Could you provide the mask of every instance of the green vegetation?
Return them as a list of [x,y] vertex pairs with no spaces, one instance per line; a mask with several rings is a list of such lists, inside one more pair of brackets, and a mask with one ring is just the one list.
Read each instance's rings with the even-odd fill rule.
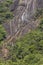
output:
[[8,19],[11,19],[13,17],[13,13],[11,12],[10,11],[9,6],[10,8],[10,4],[13,2],[10,0],[9,1],[7,0],[3,2],[0,2],[0,22],[2,22]]
[[4,40],[6,32],[5,31],[5,30],[2,25],[3,22],[7,22],[7,20],[11,19],[13,17],[13,13],[11,12],[9,8],[10,4],[12,4],[12,0],[5,0],[7,1],[0,2],[0,44],[2,40]]
[[37,18],[41,16],[42,18],[43,15],[43,9],[37,9],[36,11],[36,15],[35,13],[33,17],[35,21],[37,19],[39,19]]
[[2,25],[0,25],[0,43],[3,39],[4,40],[6,32]]
[[6,61],[2,60],[0,60],[0,65],[43,65],[43,31],[42,27],[43,23],[43,19],[42,18],[39,26],[36,30],[34,30],[27,34],[22,38],[18,40],[17,40],[13,46],[9,45],[6,47],[8,48],[10,52],[9,51],[9,55],[8,60],[6,57]]
[[[34,30],[27,34],[23,37],[18,40],[17,39],[13,46],[9,43],[7,47],[5,47],[9,50],[9,54],[7,58],[4,57],[4,59],[2,55],[0,55],[0,65],[43,65],[43,18],[40,19],[40,24],[38,28],[35,30]],[[0,2],[0,44],[1,42],[1,41],[5,39],[6,32],[2,25],[2,22],[7,21],[8,18],[8,20],[11,19],[13,16],[11,11],[10,13],[9,7],[11,3],[12,5],[12,0],[7,0],[3,2]],[[41,14],[42,16],[42,10],[41,10],[39,11],[38,11],[35,17],[37,17],[34,19],[38,19],[36,18],[39,17]],[[0,54],[1,52],[1,45],[0,47]],[[39,13],[40,13],[40,14],[39,15]]]
[[39,28],[42,32],[43,30],[43,20],[42,18],[39,26]]

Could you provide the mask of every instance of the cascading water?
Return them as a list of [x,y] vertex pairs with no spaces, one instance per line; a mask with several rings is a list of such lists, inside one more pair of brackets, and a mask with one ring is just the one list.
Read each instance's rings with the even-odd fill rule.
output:
[[29,1],[28,3],[27,1],[27,6],[25,10],[25,12],[23,12],[22,19],[22,21],[26,21],[27,22],[30,15],[30,13],[32,6],[32,2],[34,1],[30,0]]
[[24,13],[23,11],[22,17],[22,21],[26,21],[26,22],[30,20],[36,11],[36,0],[29,0],[27,3],[27,7],[26,8]]

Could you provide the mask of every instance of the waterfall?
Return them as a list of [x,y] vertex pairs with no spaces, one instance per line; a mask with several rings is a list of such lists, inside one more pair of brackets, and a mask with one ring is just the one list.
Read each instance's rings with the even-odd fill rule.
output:
[[26,11],[27,13],[28,6],[28,0],[25,0],[25,3],[27,3],[27,6],[24,12],[23,13],[21,19],[22,17],[22,21],[26,21],[27,15],[27,14],[25,16]]
[[22,21],[26,21],[27,22],[29,18],[30,18],[33,13],[32,10],[34,9],[33,2],[35,0],[30,0],[27,2],[27,6],[25,10],[22,15]]

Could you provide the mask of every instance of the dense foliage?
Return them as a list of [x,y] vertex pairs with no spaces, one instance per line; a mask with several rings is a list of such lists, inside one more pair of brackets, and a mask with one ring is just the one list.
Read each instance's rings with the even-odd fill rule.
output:
[[0,65],[43,65],[43,25],[42,27],[43,23],[43,19],[42,18],[39,26],[36,30],[34,30],[27,34],[22,38],[18,40],[17,40],[13,46],[9,45],[6,47],[8,48],[10,52],[9,53],[9,57],[6,59],[9,59],[5,61],[3,60],[1,61],[0,59]]
[[0,43],[3,39],[4,40],[6,32],[2,25],[0,25]]
[[5,38],[5,34],[6,34],[5,30],[2,25],[3,22],[7,22],[7,20],[12,18],[13,16],[12,12],[9,10],[9,7],[11,3],[12,5],[12,0],[5,0],[7,1],[0,2],[0,42]]
[[11,0],[7,0],[3,2],[0,2],[0,23],[8,19],[12,18],[13,14],[12,16],[12,11],[11,13],[9,7],[10,9],[10,4],[13,2]]
[[[36,30],[31,31],[31,32],[25,35],[26,35],[18,40],[17,39],[13,46],[10,44],[6,48],[9,50],[9,53],[8,54],[9,54],[8,57],[6,58],[5,57],[3,58],[2,55],[0,55],[0,65],[43,65],[43,18],[42,19],[40,19],[40,24],[39,27]],[[7,19],[9,19],[12,18],[12,12],[10,12],[9,8],[10,4],[12,4],[12,0],[7,0],[3,2],[0,2],[0,44],[2,40],[4,40],[6,32],[5,32],[5,29],[3,28],[3,26],[2,26],[2,22],[7,21]],[[36,18],[35,19],[37,19],[37,16],[42,15],[41,11],[37,12],[36,16],[35,16]],[[0,50],[1,50],[1,47],[0,47]],[[40,12],[41,14],[39,14]],[[39,14],[39,15],[38,14]],[[1,52],[0,52],[1,53]]]

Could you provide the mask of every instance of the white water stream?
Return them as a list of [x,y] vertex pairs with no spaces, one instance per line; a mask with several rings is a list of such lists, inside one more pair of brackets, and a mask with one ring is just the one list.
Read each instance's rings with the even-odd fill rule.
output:
[[25,10],[22,15],[22,21],[26,21],[27,22],[30,17],[31,20],[31,18],[35,12],[36,7],[35,6],[36,0],[30,0],[27,2],[27,6]]

